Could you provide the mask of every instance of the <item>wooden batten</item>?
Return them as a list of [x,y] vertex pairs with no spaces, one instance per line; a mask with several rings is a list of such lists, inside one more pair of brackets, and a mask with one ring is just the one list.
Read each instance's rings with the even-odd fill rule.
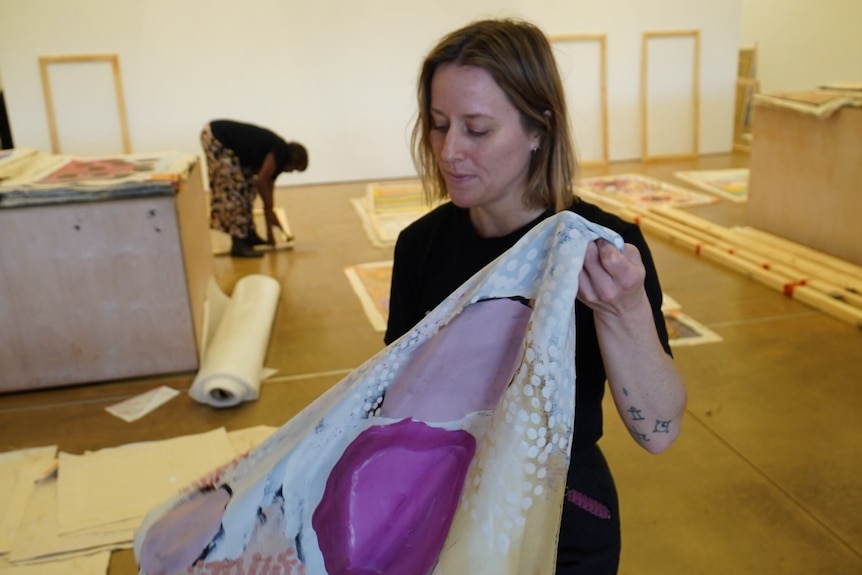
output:
[[[862,329],[862,299],[859,292],[832,281],[829,268],[813,266],[804,272],[792,266],[772,262],[785,261],[794,256],[780,253],[773,245],[766,254],[761,251],[762,245],[755,242],[739,242],[733,231],[676,208],[644,208],[608,199],[592,199],[595,203],[627,220],[635,223],[651,234],[729,268],[776,291],[801,302],[840,320]],[[826,272],[826,277],[820,277],[817,272]]]

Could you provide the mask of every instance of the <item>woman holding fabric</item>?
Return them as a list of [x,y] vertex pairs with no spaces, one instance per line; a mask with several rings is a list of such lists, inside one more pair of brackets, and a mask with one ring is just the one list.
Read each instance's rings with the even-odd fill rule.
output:
[[429,200],[451,199],[402,231],[395,248],[386,344],[395,341],[472,275],[516,243],[530,228],[559,211],[569,210],[619,233],[626,243],[622,251],[602,239],[590,244],[580,276],[576,312],[576,409],[574,438],[558,543],[557,575],[617,573],[620,549],[620,529],[617,496],[611,473],[597,443],[602,435],[602,402],[606,379],[620,416],[636,442],[653,454],[666,450],[679,434],[685,403],[685,387],[673,364],[661,307],[662,293],[650,251],[638,227],[581,200],[573,194],[576,164],[563,88],[550,45],[542,32],[530,23],[514,20],[490,20],[473,23],[444,37],[424,60],[418,83],[419,114],[413,132],[413,151]]
[[[253,248],[258,245],[269,244],[274,246],[273,227],[281,227],[273,211],[273,196],[275,179],[281,172],[304,171],[308,164],[307,149],[299,143],[286,141],[268,129],[251,124],[227,120],[217,120],[209,123],[202,130],[201,143],[206,155],[210,188],[212,192],[211,205],[211,228],[230,234],[232,241],[230,255],[238,257],[261,257],[262,253]],[[261,195],[267,229],[266,240],[261,239],[256,232],[252,211],[255,194]]]

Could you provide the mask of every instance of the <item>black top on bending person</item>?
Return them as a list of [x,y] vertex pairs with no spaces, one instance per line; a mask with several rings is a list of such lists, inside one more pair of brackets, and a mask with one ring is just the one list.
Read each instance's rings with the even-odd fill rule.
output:
[[[281,226],[273,211],[274,182],[280,173],[305,170],[308,165],[308,153],[304,146],[296,142],[288,142],[270,130],[256,125],[230,120],[221,119],[209,122],[201,133],[201,142],[206,154],[209,179],[212,193],[211,210],[211,227],[232,235],[231,255],[243,257],[260,257],[262,253],[254,250],[254,246],[266,243],[274,244],[273,228]],[[266,242],[257,235],[252,216],[252,208],[255,195],[260,195],[263,204],[267,233]]]

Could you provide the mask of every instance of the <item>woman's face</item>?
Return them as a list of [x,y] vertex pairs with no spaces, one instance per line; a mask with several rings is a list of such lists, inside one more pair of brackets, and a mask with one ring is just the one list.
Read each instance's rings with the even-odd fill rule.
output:
[[539,144],[538,136],[525,130],[520,114],[488,72],[481,67],[444,64],[436,69],[431,84],[430,116],[432,129],[430,139],[434,155],[453,203],[460,207],[522,206],[522,199],[526,189],[530,156]]

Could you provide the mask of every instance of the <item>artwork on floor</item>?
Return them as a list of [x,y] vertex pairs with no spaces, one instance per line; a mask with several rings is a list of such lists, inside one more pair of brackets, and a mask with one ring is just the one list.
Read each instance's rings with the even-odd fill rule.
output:
[[668,332],[671,347],[696,345],[723,341],[721,336],[682,311],[682,306],[673,298],[663,293],[663,301],[662,310]]
[[[386,332],[392,268],[392,260],[351,265],[345,268],[345,273],[354,292],[360,301],[366,316],[374,329],[379,332]],[[663,298],[664,302],[662,307],[670,340],[671,346],[692,345],[722,341],[720,336],[693,318],[682,312],[681,307],[674,299],[665,294]]]
[[565,211],[536,226],[500,258],[467,281],[408,332],[345,377],[242,458],[209,474],[150,511],[135,535],[134,552],[141,574],[230,572],[275,569],[284,574],[322,575],[326,573],[435,574],[474,572],[476,564],[493,574],[551,573],[554,569],[558,521],[565,496],[565,482],[574,425],[575,367],[574,346],[575,331],[558,317],[571,314],[587,244],[600,236],[622,248],[622,237]]
[[739,203],[745,203],[748,198],[748,191],[749,171],[746,167],[736,169],[707,170],[695,171],[680,171],[673,174],[678,178],[705,191],[718,195],[728,200]]
[[351,203],[360,217],[369,240],[377,247],[390,247],[394,245],[401,230],[429,211],[431,207],[426,202],[421,184],[416,180],[401,182],[371,183],[366,186],[366,192],[363,197],[351,199]]
[[622,206],[636,206],[644,208],[669,206],[680,207],[709,204],[719,201],[717,197],[670,184],[651,177],[638,174],[621,174],[580,179],[574,192],[587,201],[610,202]]
[[344,271],[353,290],[359,299],[367,317],[376,331],[385,332],[387,324],[392,267],[392,261],[381,261],[347,266]]

